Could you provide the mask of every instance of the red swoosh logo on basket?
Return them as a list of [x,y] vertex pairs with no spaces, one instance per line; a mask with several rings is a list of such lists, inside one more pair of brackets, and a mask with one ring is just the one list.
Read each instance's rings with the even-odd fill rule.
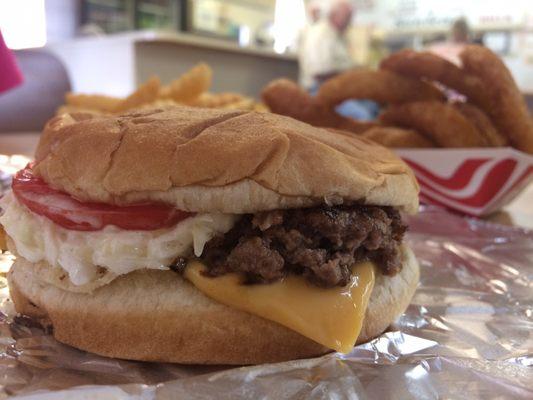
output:
[[450,177],[446,178],[441,177],[434,174],[424,167],[413,161],[404,158],[404,161],[418,174],[425,177],[431,181],[450,189],[456,190],[463,189],[470,181],[472,177],[478,169],[490,159],[475,159],[467,160],[458,167]]
[[484,177],[474,194],[469,197],[465,198],[456,197],[442,192],[429,184],[419,181],[420,185],[430,189],[444,198],[457,201],[464,205],[472,207],[481,207],[488,203],[499,191],[501,188],[511,176],[517,164],[516,160],[510,159],[504,159],[493,166]]
[[462,204],[452,205],[444,201],[438,199],[429,194],[421,194],[420,197],[421,203],[435,205],[449,209],[461,212],[468,215],[475,216],[479,216],[481,208],[477,208],[473,209],[466,207],[462,207]]
[[513,190],[526,178],[531,174],[533,174],[533,166],[531,166],[525,170],[520,177],[515,180],[511,187],[508,188],[508,192]]

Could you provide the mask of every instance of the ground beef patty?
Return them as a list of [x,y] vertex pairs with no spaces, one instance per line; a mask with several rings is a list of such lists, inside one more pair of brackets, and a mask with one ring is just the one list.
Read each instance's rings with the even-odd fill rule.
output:
[[207,243],[202,257],[208,268],[208,275],[217,276],[230,272],[237,272],[245,275],[247,283],[266,283],[276,281],[291,273],[304,276],[314,284],[322,287],[345,286],[350,280],[350,266],[361,261],[370,260],[376,264],[384,275],[395,275],[401,268],[398,247],[406,230],[397,211],[390,207],[354,205],[346,205],[334,207],[322,206],[313,208],[286,210],[278,210],[243,216],[231,230],[224,235],[216,237]]

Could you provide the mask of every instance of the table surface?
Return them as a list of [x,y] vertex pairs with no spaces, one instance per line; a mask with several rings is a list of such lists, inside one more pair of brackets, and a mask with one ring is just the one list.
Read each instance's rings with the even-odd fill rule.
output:
[[[533,181],[518,197],[500,211],[483,218],[493,222],[533,229]],[[39,133],[31,132],[21,132],[19,133],[0,133],[0,154],[20,154],[32,157],[39,137]]]

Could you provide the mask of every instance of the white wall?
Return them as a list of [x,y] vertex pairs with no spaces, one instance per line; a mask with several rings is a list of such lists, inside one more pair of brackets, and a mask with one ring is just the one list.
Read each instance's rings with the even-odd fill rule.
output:
[[45,0],[46,25],[47,39],[47,43],[53,43],[67,40],[75,36],[78,29],[80,18],[80,2],[77,0]]
[[114,96],[126,96],[135,90],[135,81],[134,42],[135,38],[143,35],[134,33],[123,33],[100,38],[89,37],[48,44],[46,48],[59,57],[66,68],[70,78],[73,92],[85,93],[99,93]]
[[425,28],[448,27],[450,22],[459,17],[463,16],[468,19],[473,28],[481,29],[485,27],[508,25],[523,25],[527,15],[533,16],[533,0],[512,0],[508,1],[496,0],[377,0],[373,1],[363,0],[353,0],[356,10],[355,22],[359,24],[378,26],[384,29],[388,29],[400,27],[409,28]]

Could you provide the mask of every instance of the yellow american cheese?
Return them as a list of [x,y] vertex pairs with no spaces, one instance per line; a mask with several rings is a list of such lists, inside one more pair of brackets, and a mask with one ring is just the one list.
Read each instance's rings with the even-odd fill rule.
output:
[[214,278],[205,276],[201,273],[206,267],[196,261],[191,261],[185,271],[185,277],[207,296],[221,303],[281,324],[329,348],[345,353],[351,351],[359,335],[374,282],[374,266],[367,262],[354,266],[351,281],[347,286],[324,289],[309,284],[305,279],[295,276],[288,276],[284,280],[270,284],[242,285],[242,278],[236,274],[228,274]]

